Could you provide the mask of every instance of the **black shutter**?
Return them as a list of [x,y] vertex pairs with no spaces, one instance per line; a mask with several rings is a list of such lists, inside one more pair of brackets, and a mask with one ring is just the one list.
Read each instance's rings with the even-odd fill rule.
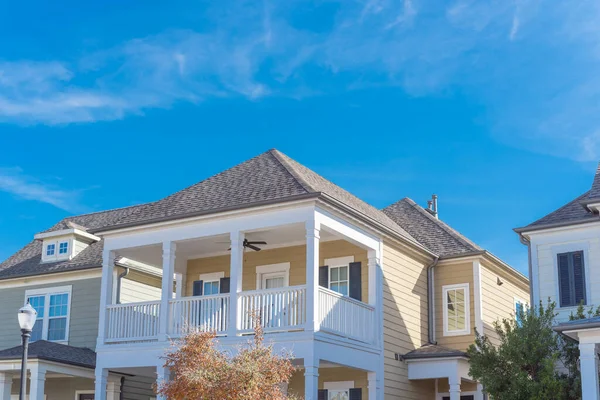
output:
[[581,304],[582,300],[584,305],[586,303],[585,286],[585,276],[584,269],[583,252],[573,252],[572,255],[573,275],[574,291],[574,299],[575,305]]
[[318,400],[328,400],[328,391],[325,389],[321,389],[323,390],[318,390]]
[[362,281],[361,266],[361,262],[354,262],[349,264],[349,286],[350,284],[349,292],[349,297],[361,301],[362,291]]
[[219,292],[222,293],[230,293],[230,278],[228,277],[223,277],[225,278],[220,278],[220,288]]
[[203,294],[203,280],[193,281],[193,296],[202,296]]
[[329,288],[329,270],[328,266],[322,266],[320,267],[319,268],[319,285],[326,288]]
[[570,282],[569,261],[569,257],[567,253],[558,255],[558,261],[559,283],[560,305],[561,307],[572,306],[571,301],[571,286]]
[[349,400],[362,400],[362,389],[360,388],[351,388],[353,389],[349,389]]

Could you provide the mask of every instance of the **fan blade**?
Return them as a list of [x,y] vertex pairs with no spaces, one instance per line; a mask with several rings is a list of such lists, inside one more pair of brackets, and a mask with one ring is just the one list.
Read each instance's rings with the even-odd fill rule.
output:
[[248,241],[247,244],[264,245],[265,245],[268,243],[264,241]]
[[258,247],[254,246],[250,244],[248,244],[245,246],[256,251],[259,251],[262,250]]

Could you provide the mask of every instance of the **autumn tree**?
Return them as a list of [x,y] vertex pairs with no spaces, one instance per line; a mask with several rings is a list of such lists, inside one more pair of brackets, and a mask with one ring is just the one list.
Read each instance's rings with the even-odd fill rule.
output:
[[255,332],[254,339],[238,349],[234,356],[221,349],[214,333],[204,332],[191,332],[174,343],[172,349],[165,355],[165,366],[171,371],[171,380],[164,382],[157,387],[157,393],[171,400],[222,400],[226,399],[245,400],[267,399],[286,400],[291,398],[282,392],[281,385],[289,381],[295,369],[291,362],[291,354],[275,354],[271,345],[265,345],[263,332],[260,323],[255,322]]

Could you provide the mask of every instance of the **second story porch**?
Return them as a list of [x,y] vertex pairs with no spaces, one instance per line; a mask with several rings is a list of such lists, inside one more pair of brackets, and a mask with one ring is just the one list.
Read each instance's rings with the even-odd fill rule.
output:
[[[346,340],[356,345],[379,346],[382,329],[380,315],[381,293],[377,293],[379,241],[344,221],[310,207],[300,214],[295,210],[293,221],[285,221],[288,212],[279,211],[274,214],[282,223],[273,226],[268,216],[255,229],[243,229],[246,220],[242,216],[235,222],[241,229],[218,232],[227,229],[226,223],[215,232],[206,224],[199,223],[192,237],[177,240],[180,233],[166,230],[160,234],[164,239],[157,243],[129,246],[122,245],[139,242],[138,238],[127,236],[123,239],[107,240],[104,255],[103,303],[98,346],[115,346],[137,342],[166,342],[191,330],[211,331],[222,337],[237,338],[253,333],[253,315],[259,316],[266,334],[280,336],[297,332],[326,334],[335,339]],[[146,301],[122,302],[114,295],[119,284],[114,262],[135,262],[154,267],[161,275],[161,288],[154,287]],[[209,234],[203,235],[203,224]]]

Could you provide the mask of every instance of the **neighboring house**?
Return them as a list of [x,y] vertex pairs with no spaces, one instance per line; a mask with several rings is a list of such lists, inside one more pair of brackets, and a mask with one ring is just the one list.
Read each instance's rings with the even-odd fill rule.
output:
[[533,304],[546,303],[547,299],[556,303],[557,314],[555,330],[571,337],[579,342],[582,377],[583,400],[599,400],[598,359],[598,345],[600,341],[600,318],[593,318],[569,322],[569,317],[582,303],[587,309],[600,307],[600,164],[590,189],[565,205],[540,219],[524,227],[515,229],[520,236],[522,242],[528,246],[529,256],[532,300]]
[[473,341],[475,329],[489,334],[496,318],[512,318],[516,307],[527,302],[529,283],[525,277],[439,220],[436,203],[425,209],[406,198],[380,211],[274,149],[159,201],[127,208],[67,218],[37,237],[33,242],[0,265],[0,300],[5,321],[15,320],[0,327],[0,342],[6,350],[0,352],[0,400],[7,400],[18,388],[19,333],[16,327],[16,310],[28,299],[42,313],[34,334],[38,340],[32,344],[32,399],[61,400],[67,398],[150,399],[152,382],[170,378],[161,358],[173,339],[192,329],[216,330],[222,346],[233,350],[252,335],[252,312],[259,311],[267,339],[278,349],[292,350],[298,370],[285,390],[310,400],[411,399],[483,399],[482,388],[469,377],[466,349]]

